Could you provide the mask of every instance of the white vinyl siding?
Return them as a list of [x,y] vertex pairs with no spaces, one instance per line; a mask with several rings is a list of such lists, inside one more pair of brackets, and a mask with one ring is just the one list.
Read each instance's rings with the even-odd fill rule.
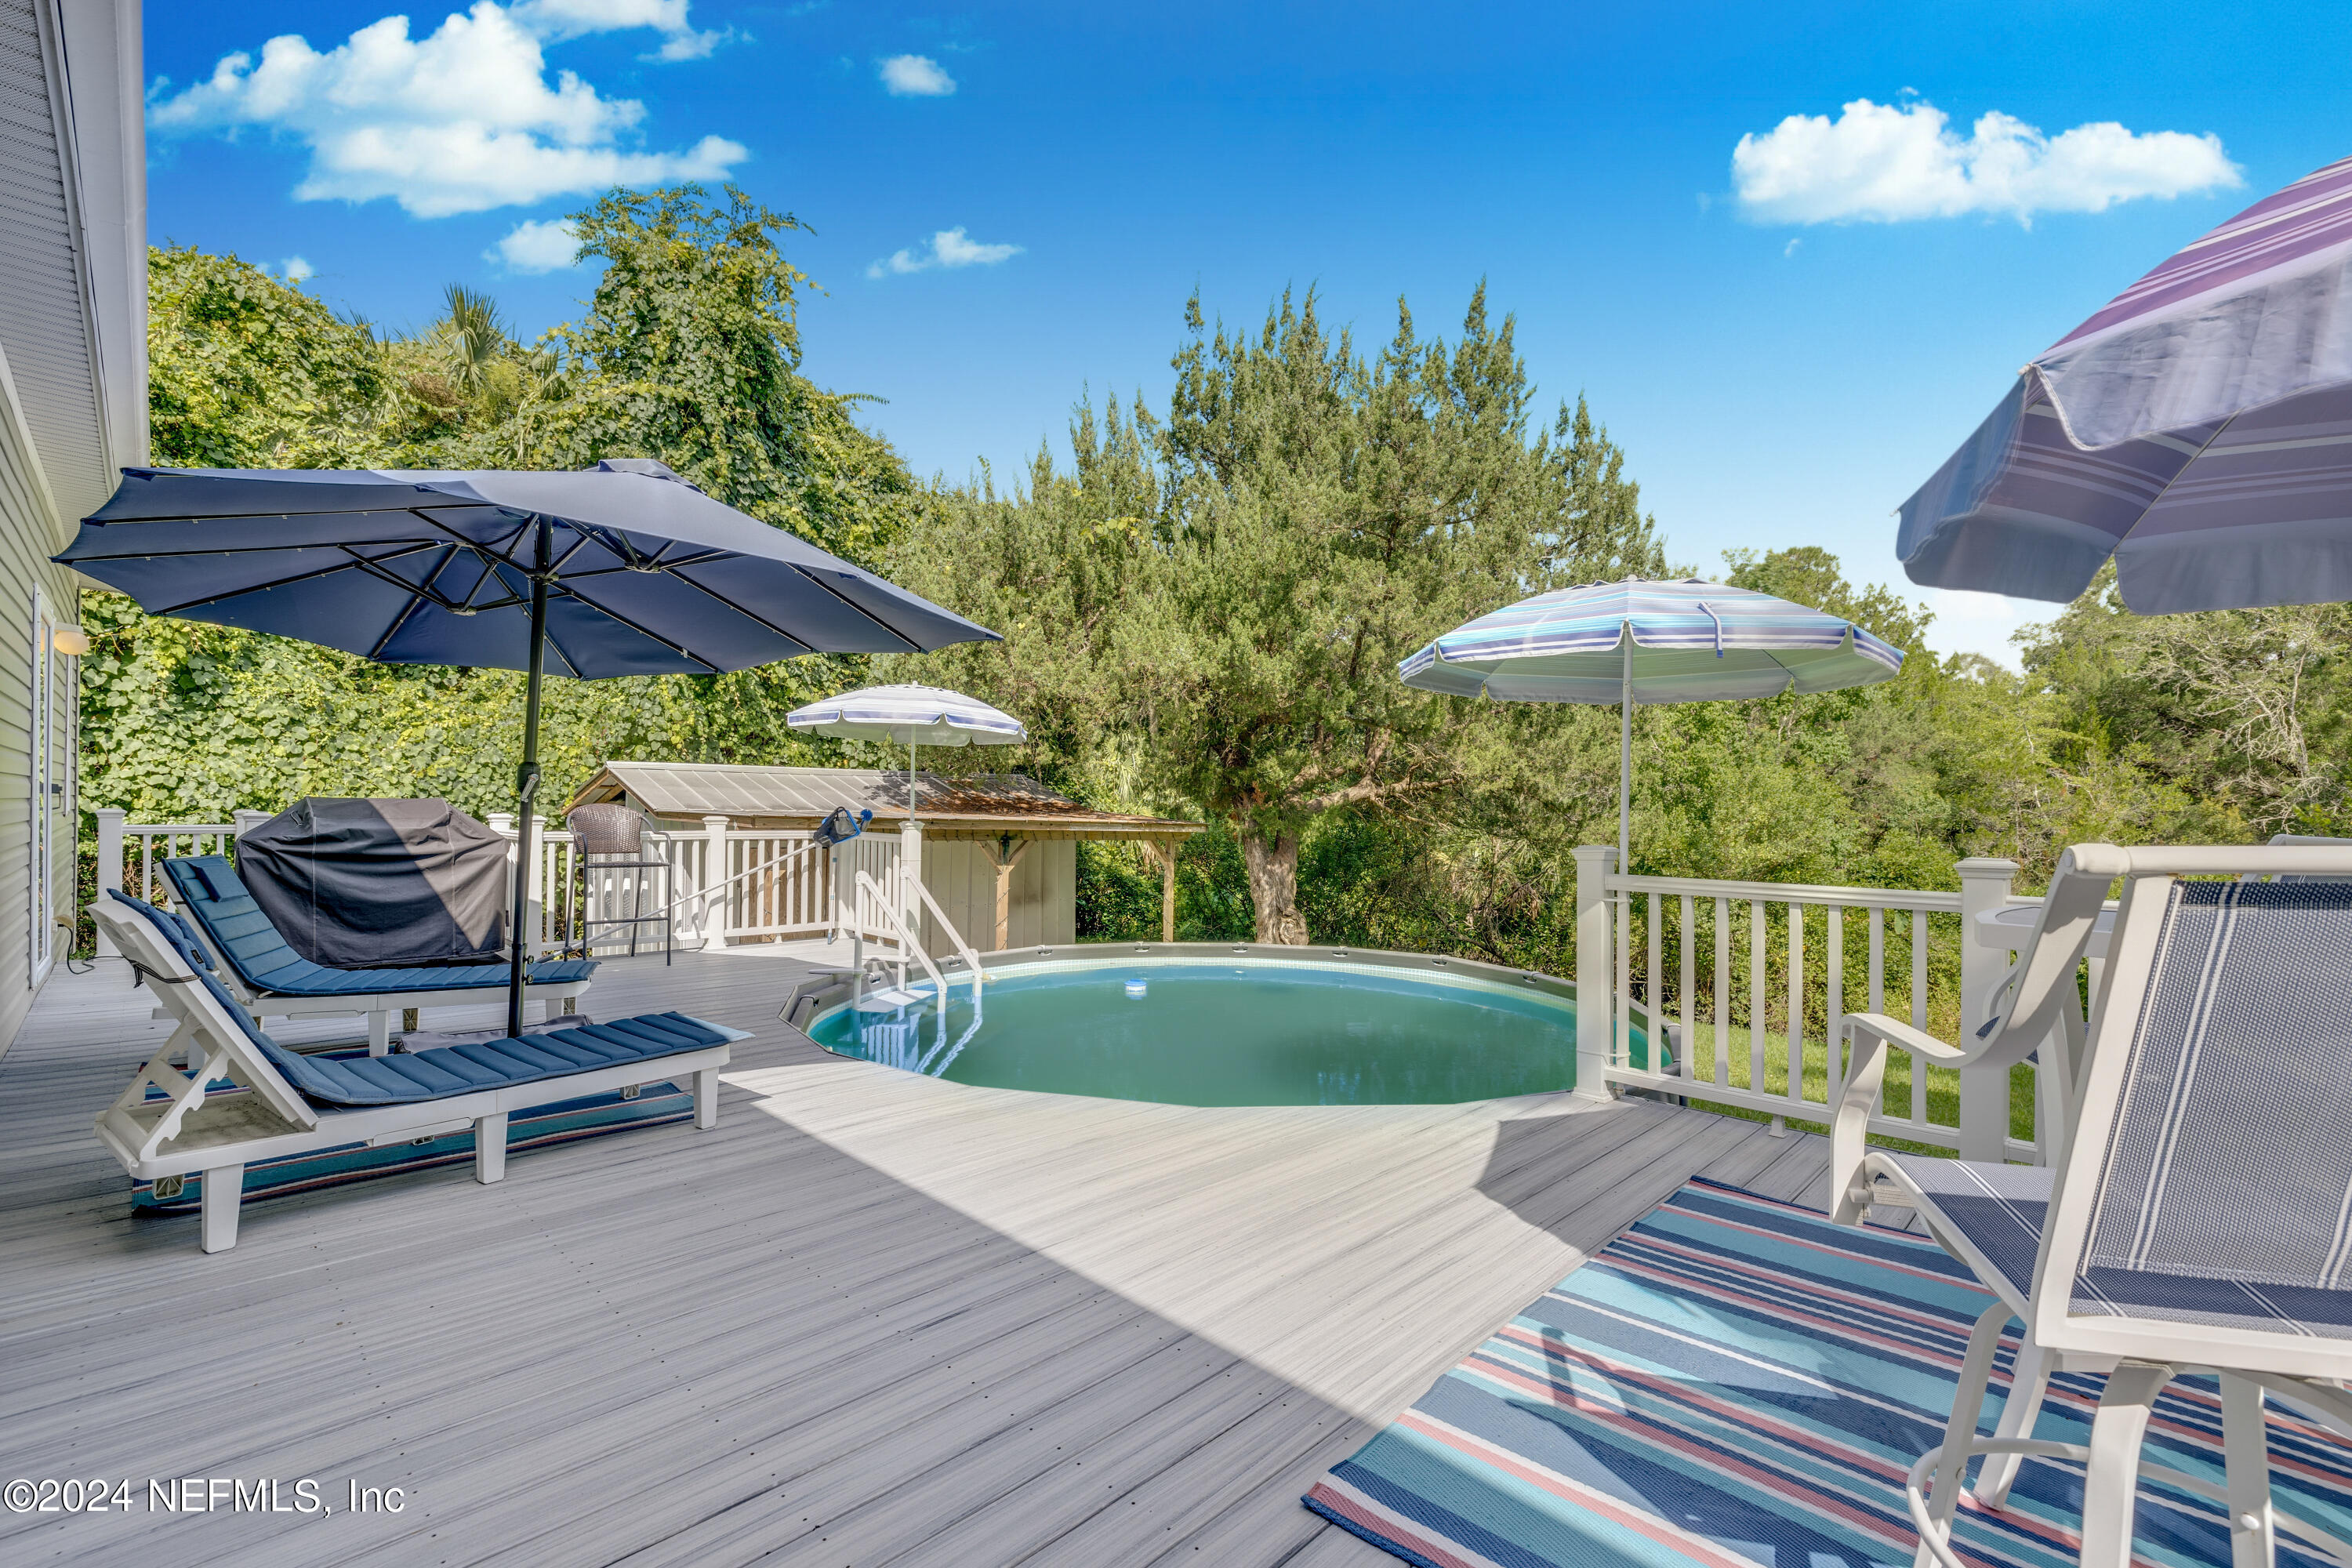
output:
[[[76,661],[53,655],[36,661],[36,598],[56,625],[78,621],[78,595],[68,574],[48,563],[50,524],[47,506],[37,494],[16,419],[0,408],[0,889],[14,890],[0,898],[0,1047],[12,1038],[43,975],[35,922],[35,772],[43,766],[63,792],[47,795],[52,839],[47,907],[61,912],[75,908],[74,852],[79,814],[75,790]],[[47,745],[37,749],[33,721],[37,684],[46,673],[52,684]]]
[[[43,976],[68,939],[53,919],[74,911],[78,795],[78,661],[57,654],[36,617],[62,627],[80,621],[78,580],[47,559],[70,540],[77,521],[100,506],[117,483],[116,465],[144,463],[144,165],[141,112],[140,9],[137,0],[0,0],[0,1052],[7,1049]],[[47,731],[37,738],[33,718],[46,691]],[[46,890],[35,882],[46,859]]]

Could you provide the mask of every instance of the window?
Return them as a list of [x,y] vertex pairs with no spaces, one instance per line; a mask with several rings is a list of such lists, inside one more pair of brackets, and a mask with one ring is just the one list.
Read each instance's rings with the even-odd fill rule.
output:
[[47,598],[37,590],[34,595],[27,722],[29,767],[28,984],[36,986],[45,979],[54,960],[58,935],[55,875],[60,838],[69,855],[73,838],[66,782],[70,773],[70,725],[60,710],[69,709],[69,666],[57,647],[58,627]]

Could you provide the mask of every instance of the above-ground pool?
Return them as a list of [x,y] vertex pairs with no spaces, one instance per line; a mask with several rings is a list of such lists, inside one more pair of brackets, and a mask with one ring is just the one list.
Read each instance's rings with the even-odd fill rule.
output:
[[944,1016],[923,982],[920,999],[902,1005],[836,1005],[810,1021],[809,1036],[834,1052],[971,1085],[1199,1106],[1321,1105],[1455,1102],[1567,1089],[1574,1085],[1575,1005],[1558,984],[1475,965],[1478,973],[1428,959],[1215,958],[1193,954],[1144,957],[1090,956],[995,968],[976,1010],[968,975],[953,975]]

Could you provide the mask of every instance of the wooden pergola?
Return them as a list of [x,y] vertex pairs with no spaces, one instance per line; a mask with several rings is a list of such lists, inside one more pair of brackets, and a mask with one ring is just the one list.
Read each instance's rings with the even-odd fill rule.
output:
[[995,872],[994,946],[1002,950],[1008,942],[1012,874],[1032,844],[1049,840],[1129,841],[1143,845],[1161,868],[1162,942],[1175,941],[1175,870],[1177,855],[1185,838],[1204,830],[1200,823],[1101,812],[1055,795],[1021,775],[990,775],[966,780],[924,780],[937,788],[924,790],[918,805],[926,839],[971,841],[977,844]]
[[[916,811],[922,840],[971,842],[994,872],[993,948],[1008,947],[1013,871],[1032,845],[1055,840],[1126,841],[1143,845],[1161,869],[1162,941],[1175,941],[1175,862],[1183,840],[1204,830],[1200,823],[1098,810],[1061,795],[1024,774],[989,774],[955,778],[919,771],[915,778]],[[810,831],[835,808],[871,812],[875,828],[906,822],[908,815],[908,776],[903,772],[838,768],[621,761],[608,763],[583,786],[572,804],[622,800],[674,823],[724,816],[735,828]]]

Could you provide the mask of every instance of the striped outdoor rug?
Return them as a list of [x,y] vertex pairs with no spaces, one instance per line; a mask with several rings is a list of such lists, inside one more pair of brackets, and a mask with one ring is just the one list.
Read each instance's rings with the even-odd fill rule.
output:
[[[1386,1430],[1313,1487],[1306,1506],[1411,1563],[1444,1568],[1668,1568],[1685,1561],[1713,1568],[1901,1568],[1916,1543],[1901,1495],[1908,1466],[1940,1437],[1969,1326],[1990,1298],[1931,1241],[1891,1231],[1837,1228],[1819,1214],[1716,1184],[1694,1181],[1488,1340]],[[2003,1512],[1963,1508],[1961,1556],[1988,1568],[2072,1568],[2078,1539],[2080,1476],[2053,1464],[2028,1462]],[[2352,1532],[2352,1449],[2319,1428],[2273,1412],[2270,1427],[2274,1484],[2281,1506],[2341,1536]],[[2227,1568],[2231,1557],[2224,1518],[2203,1500],[2147,1484],[2141,1490],[2137,1560],[2152,1568]],[[2149,1434],[2164,1462],[2221,1482],[2220,1409],[2211,1380],[2181,1380],[2162,1401]],[[2084,1442],[2101,1379],[2066,1376],[2053,1390],[2036,1436]],[[2282,1540],[2281,1568],[2323,1568]],[[2005,1350],[1985,1419],[1989,1433],[2008,1373]]]

